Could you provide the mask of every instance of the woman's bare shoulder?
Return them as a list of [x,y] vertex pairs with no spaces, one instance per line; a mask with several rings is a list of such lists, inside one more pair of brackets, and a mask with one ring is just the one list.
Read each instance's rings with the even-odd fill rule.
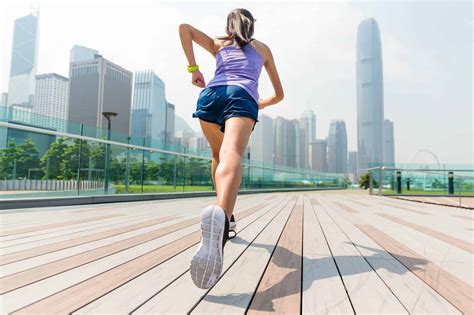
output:
[[271,53],[270,48],[264,43],[256,39],[254,39],[250,44],[260,53],[265,61],[266,61],[268,57]]

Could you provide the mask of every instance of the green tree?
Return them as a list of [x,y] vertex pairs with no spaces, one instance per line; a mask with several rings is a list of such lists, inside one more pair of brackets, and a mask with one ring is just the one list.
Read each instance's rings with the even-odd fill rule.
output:
[[0,177],[6,179],[13,178],[14,161],[18,158],[18,149],[17,149],[15,140],[11,139],[8,143],[6,148],[0,150]]
[[147,163],[146,168],[146,179],[148,179],[154,181],[158,181],[160,178],[160,164],[154,161],[151,161]]
[[161,157],[160,160],[160,175],[161,179],[166,183],[164,184],[170,185],[173,183],[174,171],[174,159],[167,158]]
[[[79,160],[79,152],[80,144],[81,140],[75,139],[72,144],[68,145],[64,152],[62,161],[60,165],[61,172],[65,179],[75,179],[77,176],[77,172]],[[81,151],[81,168],[85,168],[88,167],[88,162],[90,154],[90,145],[85,141],[83,141]]]
[[34,143],[29,137],[25,142],[17,146],[18,157],[17,160],[17,176],[19,177],[28,178],[28,171],[32,169],[38,169],[40,163],[39,150]]
[[44,175],[43,179],[63,179],[63,175],[61,171],[61,164],[63,157],[65,151],[68,146],[63,137],[59,138],[53,143],[40,160],[40,166]]
[[117,184],[125,181],[126,165],[126,161],[125,159],[121,159],[117,157],[111,158],[109,175],[110,176],[110,180]]
[[[105,171],[105,159],[106,145],[101,144],[94,150],[92,150],[91,155],[92,162],[94,166],[95,169],[100,169]],[[112,149],[111,147],[109,154],[109,156],[112,156]]]
[[[368,189],[370,185],[369,184],[369,173],[367,172],[360,177],[359,182],[359,187],[363,188],[364,189]],[[374,188],[378,188],[378,183],[373,179],[372,178],[373,186]]]

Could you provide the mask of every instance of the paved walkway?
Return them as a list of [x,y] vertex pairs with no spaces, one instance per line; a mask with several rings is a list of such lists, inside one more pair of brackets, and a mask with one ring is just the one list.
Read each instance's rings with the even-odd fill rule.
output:
[[474,314],[474,276],[474,213],[468,210],[359,194],[329,192],[299,193],[273,193],[239,196],[236,211],[238,236],[226,245],[223,276],[211,290],[200,290],[192,284],[188,267],[199,240],[199,214],[201,209],[213,202],[214,198],[203,198],[20,210],[1,211],[0,294],[1,314],[75,313],[116,314],[172,313],[233,314],[270,312],[319,314],[332,313],[405,313]]

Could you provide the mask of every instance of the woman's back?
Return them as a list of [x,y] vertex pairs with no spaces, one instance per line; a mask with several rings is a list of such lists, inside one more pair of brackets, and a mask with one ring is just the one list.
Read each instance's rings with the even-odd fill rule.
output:
[[216,69],[214,78],[209,82],[208,87],[226,85],[235,85],[243,88],[258,102],[259,97],[258,92],[258,81],[264,62],[262,57],[258,51],[250,43],[242,47],[235,44],[222,47],[216,54]]

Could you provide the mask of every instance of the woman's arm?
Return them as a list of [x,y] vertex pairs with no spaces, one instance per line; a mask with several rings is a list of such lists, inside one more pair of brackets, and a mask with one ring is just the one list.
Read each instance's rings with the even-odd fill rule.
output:
[[284,96],[283,88],[280,79],[271,51],[264,43],[258,42],[262,46],[259,50],[262,54],[264,58],[264,65],[274,89],[275,94],[268,98],[259,100],[259,109],[263,109],[264,107],[276,104],[282,100],[283,100]]
[[[188,61],[188,65],[192,66],[196,65],[192,42],[195,42],[209,52],[210,52],[214,57],[218,49],[217,44],[214,39],[202,32],[188,24],[181,24],[179,27],[179,33],[182,46],[185,54]],[[197,71],[192,72],[192,84],[201,87],[205,87],[205,81],[203,75],[198,69]]]

